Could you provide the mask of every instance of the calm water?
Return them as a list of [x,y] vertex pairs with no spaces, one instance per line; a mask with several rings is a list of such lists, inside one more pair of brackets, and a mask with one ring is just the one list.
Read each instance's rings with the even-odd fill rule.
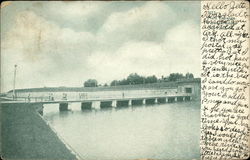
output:
[[105,159],[130,159],[143,158],[166,159],[199,159],[199,144],[200,110],[200,102],[183,102],[181,103],[177,103],[157,105],[133,107],[123,109],[99,110],[93,110],[89,112],[83,112],[80,108],[80,104],[76,103],[69,104],[69,108],[73,111],[67,112],[59,113],[58,105],[45,105],[44,112],[44,117],[56,131],[76,152],[80,154],[82,158],[90,160]]

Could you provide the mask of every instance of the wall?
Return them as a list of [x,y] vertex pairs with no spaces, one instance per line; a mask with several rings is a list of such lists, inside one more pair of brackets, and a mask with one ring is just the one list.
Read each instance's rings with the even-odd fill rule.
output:
[[[51,99],[53,97],[54,100],[60,100],[65,99],[69,100],[88,99],[94,99],[98,98],[102,99],[117,98],[128,98],[160,96],[166,95],[169,96],[177,94],[185,94],[185,88],[192,88],[192,98],[196,100],[200,100],[200,82],[198,81],[189,81],[185,82],[177,82],[172,86],[174,87],[165,86],[165,88],[163,83],[161,87],[160,88],[158,83],[156,87],[153,87],[152,83],[150,86],[152,88],[148,88],[144,86],[139,87],[138,85],[132,86],[131,85],[129,89],[122,89],[111,87],[106,87],[105,89],[97,87],[92,87],[96,89],[83,88],[79,88],[75,89],[75,91],[71,88],[68,89],[68,91],[65,87],[63,91],[58,90],[55,88],[52,90],[40,88],[39,87],[38,92],[34,91],[34,89],[28,89],[16,90],[16,94],[18,98],[26,99],[27,101],[28,97],[32,100],[42,101]],[[13,97],[12,92],[8,92],[7,96],[10,98]],[[62,98],[65,96],[67,98]]]

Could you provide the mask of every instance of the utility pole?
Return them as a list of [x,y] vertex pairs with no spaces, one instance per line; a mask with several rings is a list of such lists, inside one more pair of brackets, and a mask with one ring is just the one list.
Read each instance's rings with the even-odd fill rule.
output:
[[14,75],[13,88],[13,99],[14,101],[16,99],[15,86],[16,81],[15,83],[16,79],[16,75],[17,65],[14,65]]

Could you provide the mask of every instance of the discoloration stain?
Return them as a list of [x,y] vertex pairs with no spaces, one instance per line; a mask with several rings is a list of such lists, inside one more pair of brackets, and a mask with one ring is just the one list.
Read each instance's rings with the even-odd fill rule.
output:
[[[36,16],[30,12],[27,11],[19,14],[16,20],[16,24],[20,25],[21,27],[21,31],[25,31],[25,34],[14,31],[14,33],[10,34],[9,37],[16,37],[17,40],[20,41],[21,51],[26,62],[27,61],[32,62],[36,62],[40,60],[42,56],[43,45],[44,35],[44,27],[42,27],[44,22],[43,20],[39,21],[36,21],[37,17],[38,16]],[[22,37],[28,40],[25,42],[21,41]],[[45,31],[46,33],[46,28]]]
[[74,2],[74,0],[63,0],[60,2],[67,2],[65,3],[70,2]]
[[9,1],[5,1],[1,3],[1,9],[11,4],[13,2]]
[[37,41],[38,47],[38,51],[42,50],[41,49],[41,30],[39,30],[39,33]]
[[36,3],[32,4],[34,7],[43,8],[43,3],[41,2],[34,2]]
[[43,30],[39,29],[37,30],[37,34],[35,34],[35,35],[33,43],[35,45],[30,46],[29,48],[25,48],[24,54],[25,52],[26,56],[24,56],[28,59],[27,60],[35,62],[40,60],[39,59],[41,58],[40,51],[41,53],[41,40],[42,36],[41,35],[42,31]]

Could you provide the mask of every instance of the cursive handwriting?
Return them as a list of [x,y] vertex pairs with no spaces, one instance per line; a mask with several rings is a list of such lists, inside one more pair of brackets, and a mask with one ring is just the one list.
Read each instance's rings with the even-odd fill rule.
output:
[[201,103],[202,104],[201,111],[201,158],[206,160],[223,159],[245,159],[249,157],[250,150],[248,145],[249,133],[249,59],[249,26],[248,22],[249,16],[249,3],[245,1],[202,1],[201,11],[201,40],[202,76],[201,94],[202,98]]

